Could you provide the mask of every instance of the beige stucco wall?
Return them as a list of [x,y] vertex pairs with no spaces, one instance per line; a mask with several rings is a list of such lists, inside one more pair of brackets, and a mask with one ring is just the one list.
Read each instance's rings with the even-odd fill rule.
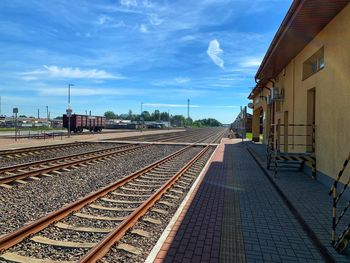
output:
[[[336,177],[345,159],[350,151],[350,4],[348,4],[285,68],[278,76],[276,86],[285,88],[285,98],[281,106],[281,112],[276,112],[275,119],[276,124],[278,117],[284,124],[284,112],[288,110],[288,117],[289,123],[296,123],[307,124],[307,91],[315,87],[316,95],[316,147],[317,169],[322,172],[332,177]],[[302,78],[302,63],[322,47],[324,47],[324,52],[325,68],[303,81]]]
[[253,113],[252,127],[253,129],[253,138],[259,138],[260,118],[260,114],[262,110],[264,114],[263,125],[263,143],[267,144],[267,138],[270,125],[270,110],[267,104],[266,105],[266,101],[265,97],[269,95],[270,93],[267,89],[263,89],[253,100],[253,106],[254,104]]

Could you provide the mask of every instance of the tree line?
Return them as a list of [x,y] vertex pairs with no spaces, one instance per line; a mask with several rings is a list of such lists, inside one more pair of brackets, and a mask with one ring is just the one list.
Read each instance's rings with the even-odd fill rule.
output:
[[186,118],[182,115],[171,115],[169,116],[168,112],[160,112],[158,109],[151,113],[148,111],[143,111],[141,117],[140,114],[134,114],[131,110],[126,114],[117,114],[112,111],[107,111],[103,114],[106,118],[111,120],[114,119],[128,120],[135,121],[140,121],[141,119],[144,121],[170,121],[172,126],[183,127],[183,126],[202,127],[218,127],[223,125],[218,121],[216,119],[210,118],[198,120],[193,121],[192,118]]

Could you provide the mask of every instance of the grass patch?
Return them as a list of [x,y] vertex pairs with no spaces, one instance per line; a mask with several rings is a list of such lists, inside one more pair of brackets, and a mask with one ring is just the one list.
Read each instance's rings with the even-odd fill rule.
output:
[[246,139],[252,140],[252,133],[251,132],[247,132],[246,135]]
[[[246,135],[246,139],[252,140],[252,133],[251,132],[247,132]],[[261,142],[263,139],[263,134],[261,134],[259,136]]]

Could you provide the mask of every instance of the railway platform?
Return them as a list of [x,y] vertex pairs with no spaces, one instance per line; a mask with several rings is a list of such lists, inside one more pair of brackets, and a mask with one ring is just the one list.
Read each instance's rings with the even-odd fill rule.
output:
[[165,240],[154,254],[153,262],[350,262],[350,254],[339,255],[332,247],[330,243],[331,229],[331,199],[328,195],[329,190],[323,185],[300,172],[281,171],[279,178],[274,179],[272,173],[263,169],[264,152],[260,146],[238,140],[223,139],[206,169],[201,180],[183,208],[173,226],[169,228]]

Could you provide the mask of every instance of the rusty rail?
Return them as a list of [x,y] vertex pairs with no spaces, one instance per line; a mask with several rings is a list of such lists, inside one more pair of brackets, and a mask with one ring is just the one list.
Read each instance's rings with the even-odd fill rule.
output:
[[0,237],[0,251],[3,251],[17,244],[25,238],[32,234],[36,233],[40,231],[51,224],[67,216],[71,213],[80,209],[92,202],[114,190],[122,186],[131,180],[138,177],[147,172],[151,170],[165,162],[172,159],[177,156],[194,146],[194,144],[183,148],[170,155],[149,165],[130,175],[95,192],[90,194],[83,198],[77,201],[62,207],[62,208],[43,217],[31,223],[20,228],[13,232]]
[[[0,171],[2,173],[17,171],[20,169],[43,165],[48,164],[55,162],[55,164],[48,167],[41,167],[38,169],[33,170],[19,173],[19,174],[10,175],[6,177],[0,178],[0,184],[4,184],[12,182],[16,180],[22,179],[47,173],[80,164],[90,162],[90,161],[103,158],[120,153],[131,151],[141,148],[149,146],[150,145],[127,145],[125,146],[121,146],[114,148],[110,149],[98,150],[89,152],[82,154],[77,154],[60,157],[56,158],[48,159],[32,163],[21,164],[9,167],[1,168]],[[63,163],[59,163],[60,160],[66,160],[69,162]],[[89,156],[82,159],[81,157],[85,155]],[[80,158],[75,160],[73,158]]]
[[126,232],[134,226],[137,222],[162,196],[167,190],[171,188],[182,175],[201,157],[209,150],[209,145],[208,145],[203,149],[189,162],[178,172],[171,178],[155,193],[141,205],[126,219],[116,228],[111,232],[87,253],[83,258],[79,260],[80,263],[95,262],[100,259],[106,254],[107,254],[111,247],[124,236]]

